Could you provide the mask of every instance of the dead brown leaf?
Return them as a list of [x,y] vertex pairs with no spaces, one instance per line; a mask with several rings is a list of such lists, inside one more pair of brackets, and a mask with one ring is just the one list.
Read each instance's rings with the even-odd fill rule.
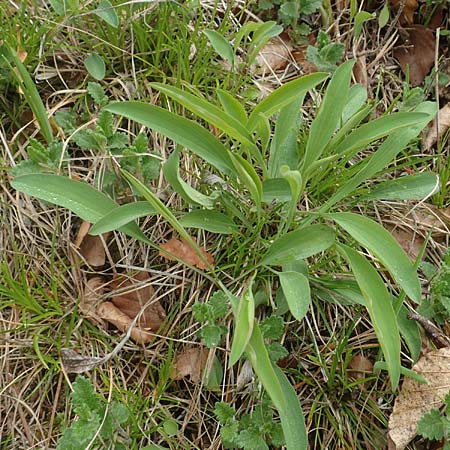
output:
[[202,376],[207,363],[209,352],[208,348],[195,346],[187,348],[181,353],[177,355],[171,377],[173,379],[179,380],[185,377],[189,376],[191,381],[198,384],[202,379]]
[[147,272],[142,271],[131,277],[123,275],[116,276],[110,285],[111,288],[122,292],[112,296],[112,303],[131,319],[134,319],[141,311],[145,307],[137,323],[138,327],[157,331],[161,325],[166,316],[164,309],[158,301],[150,302],[154,294],[154,290],[150,283],[150,278]]
[[92,236],[87,234],[91,226],[89,222],[84,221],[80,226],[80,228],[74,242],[75,247],[79,248],[79,252],[85,260],[87,264],[93,267],[100,267],[104,265],[106,261],[106,255],[104,243],[108,240],[111,234],[110,232],[102,234],[104,235]]
[[407,66],[409,66],[409,75],[412,86],[417,86],[422,83],[434,64],[435,54],[435,39],[432,31],[421,25],[412,25],[404,30],[406,34],[402,44],[394,48],[394,56],[399,62],[400,67],[405,74],[407,70]]
[[79,310],[82,315],[92,321],[96,325],[104,327],[105,323],[97,314],[97,308],[101,303],[103,301],[102,297],[104,293],[105,289],[105,285],[104,281],[102,277],[94,277],[89,279],[84,287],[81,297],[79,305]]
[[349,377],[353,378],[358,380],[366,378],[373,373],[373,364],[368,358],[363,355],[358,354],[353,356],[348,365],[349,374],[348,372]]
[[[124,313],[111,302],[104,302],[97,307],[97,312],[100,317],[113,325],[123,332],[127,332],[133,321],[131,318]],[[154,337],[154,335],[136,326],[131,329],[131,339],[137,343],[143,345],[152,341]]]
[[353,72],[355,79],[356,82],[361,84],[365,87],[368,88],[368,77],[366,60],[366,56],[362,54],[356,61],[355,65],[353,69]]
[[262,73],[273,72],[285,69],[287,65],[292,59],[291,53],[292,47],[290,43],[278,38],[270,41],[262,48],[255,59],[255,64],[256,66],[255,73]]
[[83,356],[71,349],[63,348],[61,351],[61,359],[64,370],[68,373],[82,373],[91,370],[104,362],[106,358]]
[[420,358],[418,362],[414,365],[412,369],[423,376],[428,382],[428,384],[423,384],[409,378],[404,380],[400,393],[395,402],[394,408],[389,420],[389,437],[391,441],[389,448],[393,450],[403,450],[416,435],[417,424],[423,415],[434,408],[439,408],[443,405],[445,397],[450,391],[450,348],[447,347],[432,351]]
[[395,13],[401,8],[403,2],[403,8],[400,14],[399,20],[401,25],[412,24],[414,23],[414,14],[418,6],[418,0],[389,0]]
[[401,229],[397,227],[387,227],[392,235],[397,241],[413,262],[417,259],[421,252],[424,244],[424,239],[413,230],[409,229]]
[[[175,238],[171,238],[168,242],[161,244],[161,248],[169,252],[186,263],[197,267],[204,270],[209,269],[205,262],[190,245],[187,241]],[[200,249],[205,258],[209,265],[214,266],[214,260],[212,255],[204,250],[205,249]],[[176,260],[166,253],[160,252],[160,256],[161,256],[170,261]]]
[[422,141],[424,149],[430,150],[433,145],[437,142],[439,136],[440,140],[450,127],[450,103],[448,103],[440,109],[438,115],[432,122],[426,131]]

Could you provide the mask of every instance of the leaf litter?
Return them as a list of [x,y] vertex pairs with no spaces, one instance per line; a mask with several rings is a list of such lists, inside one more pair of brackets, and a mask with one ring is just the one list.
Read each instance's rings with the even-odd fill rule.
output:
[[416,435],[418,423],[424,414],[435,408],[440,408],[444,403],[445,397],[450,391],[450,348],[446,347],[438,350],[434,350],[421,357],[412,369],[427,380],[427,384],[420,383],[412,378],[406,378],[403,383],[401,390],[395,402],[394,408],[389,420],[389,430],[388,434],[389,438],[389,450],[403,450]]
[[[164,252],[159,253],[161,256],[170,261],[176,261],[177,258],[188,264],[199,268],[200,269],[205,270],[209,268],[205,262],[186,240],[173,237],[172,239],[160,245],[161,248],[176,257],[176,258]],[[202,248],[200,250],[208,263],[212,266],[214,265],[214,259],[212,255]]]

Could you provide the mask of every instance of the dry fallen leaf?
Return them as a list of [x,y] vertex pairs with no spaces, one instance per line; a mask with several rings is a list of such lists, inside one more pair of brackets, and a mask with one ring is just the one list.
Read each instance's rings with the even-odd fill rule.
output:
[[111,233],[106,233],[100,236],[92,236],[87,234],[91,226],[89,222],[84,221],[80,226],[80,228],[74,242],[75,247],[79,248],[80,255],[85,259],[86,263],[93,267],[100,267],[104,265],[106,261],[106,255],[104,241],[106,243]]
[[131,319],[134,319],[141,311],[143,307],[145,307],[140,318],[138,319],[137,326],[141,328],[150,329],[154,331],[158,330],[166,316],[165,311],[157,299],[150,303],[150,301],[154,295],[154,290],[150,283],[150,278],[147,272],[142,271],[131,277],[122,275],[116,276],[109,286],[113,289],[122,291],[112,296],[112,303]]
[[439,408],[443,405],[445,397],[450,391],[450,348],[447,347],[432,351],[420,358],[412,369],[424,377],[428,382],[428,384],[423,384],[409,378],[404,380],[400,393],[395,402],[394,408],[389,420],[389,437],[390,439],[389,450],[403,450],[416,435],[417,424],[423,415],[434,408]]
[[440,139],[447,131],[450,127],[450,103],[448,103],[440,109],[437,118],[435,118],[427,129],[424,136],[422,141],[424,149],[430,150],[433,145],[437,142],[438,135]]
[[407,70],[407,66],[409,66],[409,75],[412,86],[417,86],[422,83],[434,64],[435,54],[435,39],[432,31],[421,25],[412,25],[405,30],[407,37],[401,45],[397,46],[394,50],[394,57],[398,59],[401,69],[405,74]]
[[81,297],[79,305],[79,310],[82,315],[92,321],[96,325],[104,327],[104,322],[100,318],[97,313],[97,308],[103,301],[102,297],[104,293],[105,289],[105,285],[104,281],[102,277],[92,277],[85,285]]
[[424,243],[424,239],[413,230],[408,228],[407,230],[396,227],[386,227],[414,263],[420,254],[422,250]]
[[287,65],[292,59],[291,50],[292,52],[292,47],[290,43],[278,38],[270,41],[262,48],[255,59],[255,73],[262,73],[273,72],[285,69]]
[[[404,5],[399,18],[400,24],[404,25],[407,24],[414,24],[414,13],[418,6],[418,0],[404,0]],[[395,13],[397,12],[402,3],[402,0],[389,0]]]
[[348,373],[349,377],[353,378],[358,380],[366,378],[373,373],[373,365],[371,361],[366,357],[360,354],[353,356],[348,365]]
[[71,349],[63,348],[61,351],[61,358],[62,364],[66,373],[82,373],[91,370],[96,367],[105,362],[105,358],[84,356],[78,353]]
[[[119,309],[111,302],[104,302],[97,308],[97,312],[100,317],[117,327],[121,332],[127,332],[132,324],[133,320]],[[137,343],[143,345],[152,341],[154,337],[154,335],[136,326],[131,329],[131,339]]]
[[201,381],[203,373],[207,363],[209,353],[209,349],[196,346],[187,348],[181,353],[177,355],[171,377],[173,379],[179,380],[185,377],[189,376],[192,382],[197,383]]
[[[171,238],[168,242],[161,244],[161,248],[169,252],[178,258],[190,265],[192,265],[204,270],[209,269],[205,262],[189,244],[187,241],[175,238]],[[200,250],[209,264],[212,266],[214,265],[214,260],[211,254],[207,252],[203,249]],[[166,253],[160,252],[160,256],[162,256],[170,261],[176,260]]]

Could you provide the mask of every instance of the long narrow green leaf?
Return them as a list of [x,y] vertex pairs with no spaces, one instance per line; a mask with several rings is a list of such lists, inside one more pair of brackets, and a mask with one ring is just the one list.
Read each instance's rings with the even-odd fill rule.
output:
[[303,103],[304,98],[304,94],[299,96],[293,102],[282,108],[276,122],[274,134],[270,147],[270,151],[268,167],[268,173],[271,178],[280,176],[279,170],[283,165],[287,165],[292,170],[297,170],[299,161],[297,147],[297,141],[301,119],[300,108]]
[[248,189],[257,208],[260,209],[262,200],[262,183],[258,175],[252,165],[241,156],[238,154],[234,154],[236,155],[232,155],[232,159],[235,169],[239,176],[242,182]]
[[439,187],[439,178],[435,173],[429,172],[423,172],[417,174],[406,176],[392,180],[388,180],[377,185],[368,193],[363,196],[366,199],[399,200],[421,200],[433,194]]
[[281,386],[286,404],[286,407],[284,411],[279,411],[283,433],[285,438],[287,450],[308,450],[307,433],[304,417],[298,396],[296,392],[284,373],[277,365],[272,365],[277,376],[278,381]]
[[134,202],[117,207],[105,215],[99,220],[95,222],[89,232],[92,235],[102,234],[109,231],[116,230],[141,217],[146,217],[155,214],[156,210],[146,201],[141,201],[137,202]]
[[233,340],[230,353],[229,362],[229,367],[232,367],[240,358],[246,349],[253,332],[255,307],[254,297],[252,291],[252,286],[250,285],[243,295],[239,303],[236,314],[236,324],[233,336]]
[[212,30],[204,30],[203,32],[208,38],[215,51],[223,58],[229,62],[233,67],[235,63],[235,58],[232,46],[225,38],[225,37],[216,31]]
[[383,227],[369,218],[365,217],[361,215],[347,212],[335,213],[329,215],[338,225],[347,231],[353,238],[377,257],[389,271],[408,296],[417,303],[421,303],[421,288],[417,273],[410,260],[393,236]]
[[341,65],[336,71],[330,81],[316,117],[312,123],[306,148],[303,163],[303,175],[307,174],[310,166],[315,160],[319,159],[333,134],[340,124],[341,116],[348,99],[351,74],[354,63],[353,59]]
[[330,247],[335,241],[335,232],[328,226],[319,224],[307,226],[291,232],[287,233],[275,241],[268,250],[259,265],[266,265],[270,266],[277,265],[282,265],[294,261],[301,260],[323,251]]
[[259,113],[261,113],[268,117],[280,110],[285,106],[302,96],[308,91],[312,89],[327,78],[329,74],[323,73],[314,73],[303,76],[298,79],[289,82],[280,87],[270,94],[255,107],[249,118],[248,129],[252,132],[257,123]]
[[[251,363],[255,372],[271,399],[273,403],[279,412],[281,417],[282,413],[285,417],[289,414],[283,388],[278,377],[274,366],[271,361],[265,344],[258,324],[255,322],[253,327],[253,331],[245,351],[246,355]],[[292,450],[300,450],[293,447]],[[301,426],[300,422],[297,426]]]
[[[50,174],[33,174],[16,177],[11,183],[14,188],[19,191],[43,200],[66,208],[73,212],[82,219],[91,223],[95,223],[111,212],[117,209],[118,205],[103,193],[95,189],[86,183],[79,181],[72,180],[66,177]],[[121,227],[118,229],[132,237],[140,239],[147,239],[136,224],[132,223]]]
[[366,259],[353,249],[340,243],[337,247],[350,264],[352,271],[364,297],[367,310],[387,363],[393,390],[397,388],[400,376],[400,337],[395,314],[390,296],[381,278],[373,266]]
[[220,102],[223,108],[228,114],[241,123],[245,126],[248,120],[248,118],[244,107],[240,101],[238,100],[228,92],[221,89],[217,89],[216,92]]
[[364,148],[369,144],[374,141],[390,134],[400,129],[413,126],[427,119],[427,115],[423,113],[409,112],[402,112],[387,115],[369,122],[361,126],[355,130],[347,137],[340,144],[334,151],[337,154],[345,154],[345,158],[349,159],[358,151]]
[[213,208],[217,200],[217,199],[214,195],[208,196],[203,194],[196,190],[183,180],[180,177],[178,172],[179,164],[179,152],[176,148],[169,157],[163,166],[163,172],[165,177],[172,187],[184,200],[190,204],[197,204],[209,209]]
[[37,89],[32,79],[23,63],[22,63],[14,50],[5,44],[0,45],[0,56],[2,56],[10,68],[11,75],[15,77],[19,84],[27,102],[36,118],[43,136],[48,144],[53,140],[53,135],[52,130],[45,107],[40,97]]
[[282,272],[278,274],[281,286],[290,310],[295,319],[302,320],[305,316],[308,310],[311,300],[310,289],[308,279],[306,276],[301,273],[292,271]]
[[151,83],[152,88],[164,93],[197,115],[235,139],[245,145],[251,146],[255,145],[250,134],[244,125],[226,112],[208,101],[175,87],[159,83]]
[[127,102],[114,102],[105,107],[104,109],[113,113],[121,115],[144,125],[159,132],[192,151],[205,160],[217,168],[228,172],[235,173],[234,165],[232,163],[228,150],[210,133],[204,128],[195,122],[179,116],[162,108],[152,105],[134,101]]
[[[396,156],[400,152],[405,148],[412,139],[419,135],[420,132],[435,115],[437,111],[436,104],[431,102],[423,102],[416,110],[416,112],[422,112],[427,114],[426,119],[419,123],[410,127],[404,128],[390,135],[374,154],[364,161],[361,170],[354,175],[351,179],[345,179],[341,186],[320,209],[320,212],[325,212],[338,202],[353,192],[360,184],[369,179],[378,172],[385,168]],[[338,184],[341,181],[337,180]]]
[[213,233],[230,234],[238,233],[239,229],[235,223],[226,215],[213,210],[194,210],[184,215],[179,221],[182,226],[187,227],[204,229]]

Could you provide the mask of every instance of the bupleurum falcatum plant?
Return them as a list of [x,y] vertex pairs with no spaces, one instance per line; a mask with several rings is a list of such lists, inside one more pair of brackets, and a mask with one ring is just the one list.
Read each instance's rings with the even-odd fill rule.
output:
[[[271,338],[264,335],[255,311],[259,305],[267,305],[278,287],[285,305],[277,308],[279,314],[290,314],[299,322],[306,316],[311,300],[311,288],[342,294],[342,283],[333,277],[336,265],[348,268],[348,276],[356,281],[350,301],[358,300],[366,309],[380,344],[393,389],[397,387],[400,375],[400,334],[415,332],[398,323],[397,314],[402,308],[405,296],[419,304],[421,300],[421,288],[415,267],[390,233],[370,218],[353,212],[353,207],[367,199],[366,181],[383,173],[400,152],[404,151],[437,112],[434,104],[425,102],[408,111],[389,113],[377,118],[372,115],[376,105],[368,103],[366,89],[360,85],[351,85],[352,61],[347,61],[335,71],[317,104],[309,102],[308,117],[304,116],[302,108],[309,92],[324,84],[329,76],[325,73],[313,73],[287,83],[253,106],[245,105],[226,91],[218,89],[215,98],[208,99],[166,84],[152,83],[151,87],[202,119],[202,124],[154,105],[135,101],[109,103],[102,110],[138,123],[171,139],[177,144],[162,166],[164,176],[171,189],[183,199],[186,207],[181,210],[171,209],[146,185],[127,170],[121,171],[139,200],[121,207],[112,199],[82,182],[51,174],[18,176],[11,182],[17,190],[69,208],[83,219],[93,223],[92,233],[119,230],[154,247],[157,243],[150,241],[134,220],[147,215],[159,215],[195,250],[208,269],[202,272],[216,287],[231,306],[234,322],[228,363],[231,367],[244,356],[249,360],[258,379],[278,412],[287,448],[291,450],[307,449],[307,434],[299,399],[283,370],[273,362],[278,356],[270,353]],[[202,336],[211,347],[221,340],[220,316],[214,304],[207,307],[194,307],[194,314],[206,324]],[[217,239],[218,268],[214,269],[186,229],[199,229],[227,239]],[[185,181],[180,170],[181,155],[187,152],[202,161],[204,170],[195,187]],[[412,186],[420,186],[418,191],[433,190],[437,180],[431,173],[416,174]],[[370,199],[390,193],[403,198],[395,180],[388,180],[371,193]],[[378,268],[390,273],[398,290],[388,290]],[[216,182],[202,182],[202,176],[213,178]]]

